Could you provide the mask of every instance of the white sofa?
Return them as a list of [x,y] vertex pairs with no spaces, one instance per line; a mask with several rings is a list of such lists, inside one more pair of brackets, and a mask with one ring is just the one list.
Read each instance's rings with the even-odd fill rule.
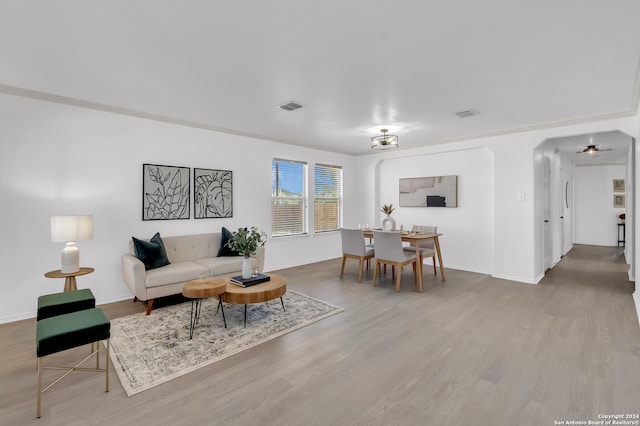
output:
[[[237,275],[241,273],[243,256],[230,256],[216,257],[220,248],[222,233],[209,233],[192,235],[162,237],[168,259],[170,264],[146,271],[144,263],[135,256],[133,241],[129,242],[129,253],[122,255],[122,276],[124,281],[134,294],[136,299],[147,301],[147,316],[151,312],[155,298],[178,294],[182,292],[183,284],[191,280],[198,279],[203,271],[209,271],[209,275],[213,277],[218,276]],[[264,247],[259,247],[253,258],[258,264],[259,271],[263,273],[264,257]]]

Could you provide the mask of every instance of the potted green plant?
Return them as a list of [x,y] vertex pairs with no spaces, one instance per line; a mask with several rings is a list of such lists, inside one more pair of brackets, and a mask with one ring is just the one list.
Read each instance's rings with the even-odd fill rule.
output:
[[242,269],[242,277],[246,279],[251,278],[252,272],[250,256],[255,253],[258,247],[263,247],[268,239],[266,233],[259,231],[255,226],[250,228],[239,228],[237,232],[232,233],[232,237],[227,244],[229,248],[240,253],[244,258]]

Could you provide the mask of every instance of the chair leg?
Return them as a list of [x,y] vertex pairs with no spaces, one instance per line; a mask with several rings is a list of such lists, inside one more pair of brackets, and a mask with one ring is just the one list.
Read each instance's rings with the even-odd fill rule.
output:
[[[99,366],[99,361],[97,361],[96,368],[89,368],[81,367],[88,359],[95,355],[97,360],[99,359],[101,341],[91,342],[91,353],[72,367],[50,366],[42,366],[42,357],[37,357],[38,375],[37,404],[37,418],[41,418],[42,394],[50,389],[71,373],[75,371],[105,372],[105,392],[109,392],[110,383],[109,382],[109,366],[110,344],[110,340],[108,337],[105,344],[106,350],[106,355],[105,368],[101,369]],[[42,390],[42,369],[61,370],[65,370],[65,372]]]
[[[105,370],[106,376],[106,392],[109,392],[109,365],[110,345],[110,339],[107,339],[106,342],[106,368],[105,366],[106,372]],[[100,344],[98,341],[98,345]]]
[[343,277],[344,269],[346,261],[346,256],[343,255],[342,260],[341,269],[340,278],[342,278]]
[[375,287],[376,285],[377,276],[379,271],[379,263],[376,259],[376,262],[374,268],[373,286]]
[[37,404],[37,418],[41,418],[41,410],[42,388],[42,371],[41,360],[39,356],[37,360],[38,374],[38,383]]
[[[400,286],[402,274],[402,269],[403,269],[402,265],[399,265],[396,283],[396,292],[399,292],[400,290]],[[392,268],[395,268],[395,265],[393,265]]]
[[359,260],[359,283],[363,282],[362,281],[362,276],[364,264],[364,259],[361,257]]
[[432,261],[433,265],[434,276],[437,276],[436,266],[435,257],[432,257]]

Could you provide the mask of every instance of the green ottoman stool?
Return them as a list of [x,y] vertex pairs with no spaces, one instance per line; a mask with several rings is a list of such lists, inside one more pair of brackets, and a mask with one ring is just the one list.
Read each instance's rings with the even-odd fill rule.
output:
[[[100,308],[92,308],[42,319],[36,323],[36,341],[38,372],[37,417],[41,418],[41,395],[73,371],[83,371],[106,372],[106,392],[109,392],[109,352],[110,322]],[[42,366],[42,357],[91,343],[91,351],[89,355],[72,367]],[[67,371],[42,390],[42,369],[66,370]],[[105,368],[99,368],[100,344],[93,348],[95,343],[106,339],[106,361]],[[79,367],[86,361],[96,354],[96,368]]]
[[95,308],[95,298],[90,289],[83,289],[79,290],[45,295],[38,297],[37,321],[59,315],[87,309]]

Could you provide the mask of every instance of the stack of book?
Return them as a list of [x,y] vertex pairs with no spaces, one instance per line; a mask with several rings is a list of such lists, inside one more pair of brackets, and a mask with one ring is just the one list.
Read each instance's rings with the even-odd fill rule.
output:
[[268,275],[260,274],[260,273],[255,276],[246,279],[241,276],[242,275],[230,277],[230,282],[235,285],[243,287],[247,287],[261,283],[265,282],[270,281],[270,277]]

